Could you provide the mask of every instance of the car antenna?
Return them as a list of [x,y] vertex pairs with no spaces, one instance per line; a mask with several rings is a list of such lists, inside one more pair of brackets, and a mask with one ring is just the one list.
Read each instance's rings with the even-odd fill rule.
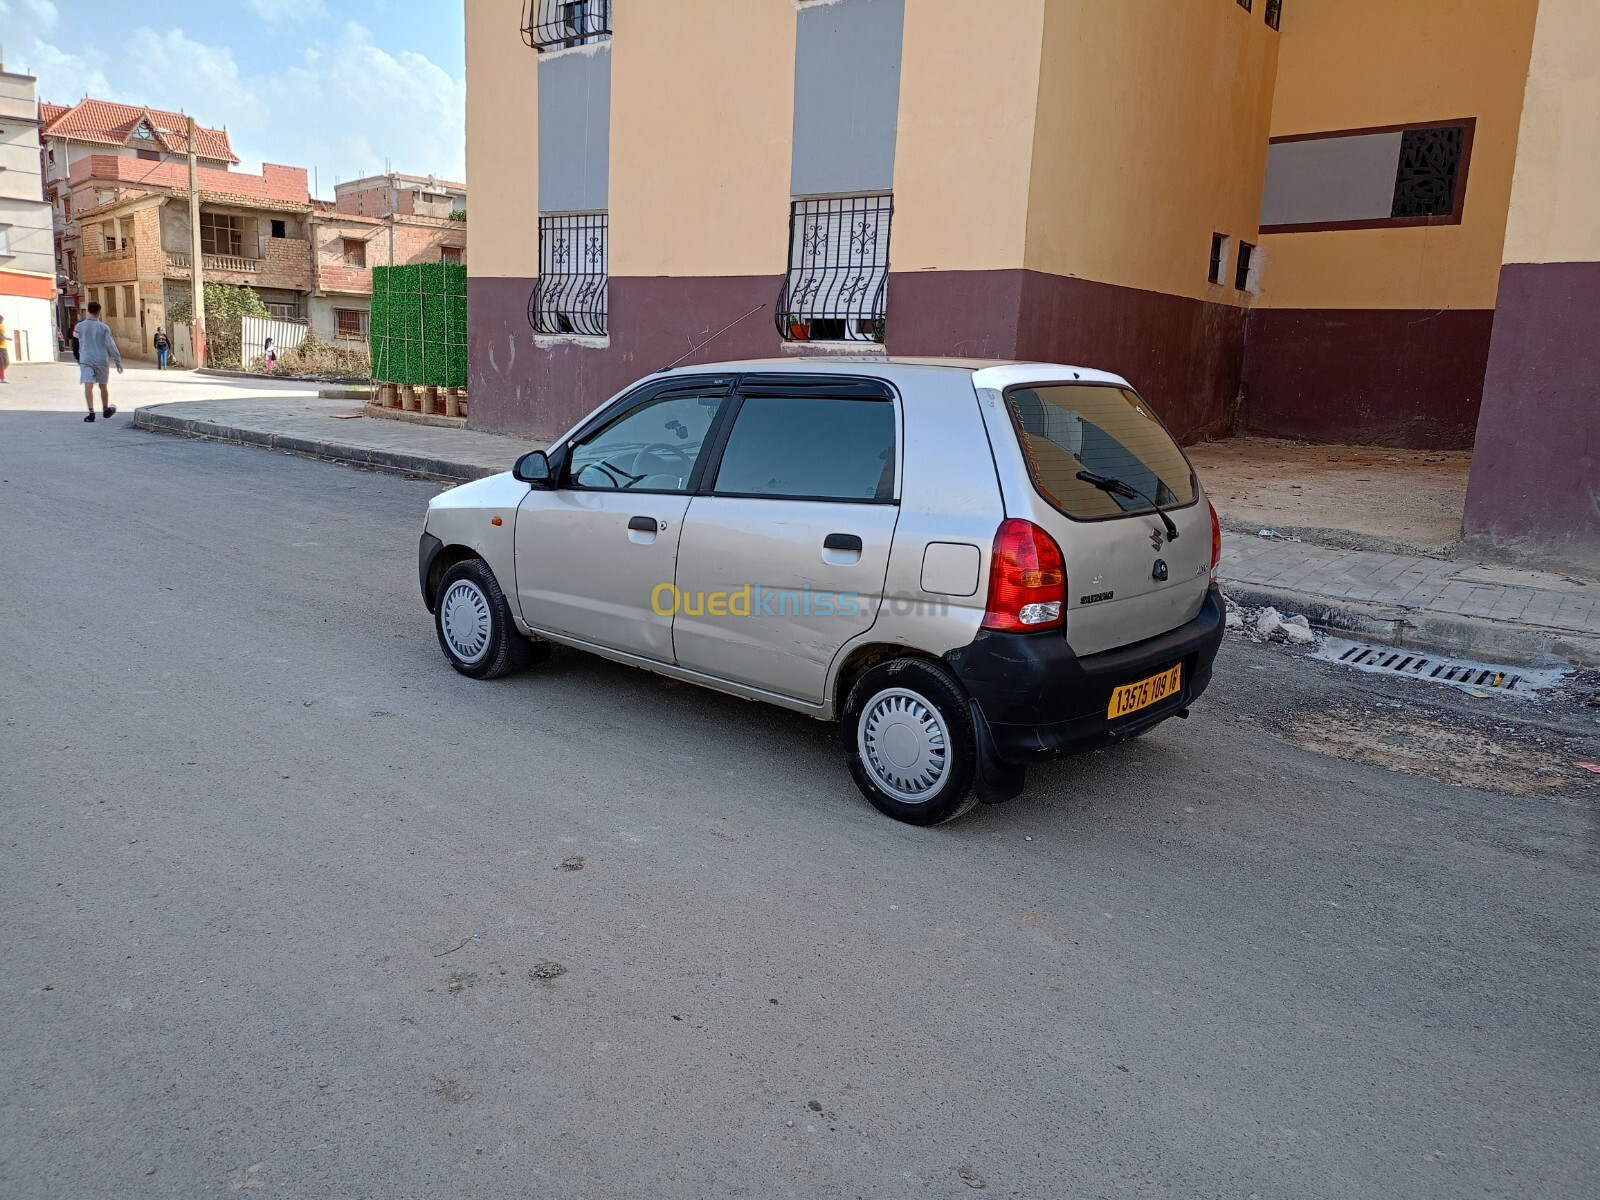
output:
[[751,316],[767,307],[767,303],[762,303],[733,321],[688,351],[673,362],[655,372],[659,374],[675,367],[738,324]]

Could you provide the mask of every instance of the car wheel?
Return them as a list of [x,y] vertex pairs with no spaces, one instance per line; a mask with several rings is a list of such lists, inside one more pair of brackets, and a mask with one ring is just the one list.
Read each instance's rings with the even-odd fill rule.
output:
[[[535,645],[516,630],[506,598],[492,571],[482,560],[468,559],[448,569],[441,582],[434,614],[439,643],[456,671],[475,679],[491,679],[518,669],[535,660]],[[548,657],[548,643],[539,643],[545,652],[539,658]]]
[[962,816],[978,802],[973,787],[977,762],[977,746],[966,696],[953,678],[939,665],[923,659],[904,658],[877,665],[859,679],[849,693],[842,720],[847,764],[860,790],[877,809],[892,818],[916,825],[936,825]]

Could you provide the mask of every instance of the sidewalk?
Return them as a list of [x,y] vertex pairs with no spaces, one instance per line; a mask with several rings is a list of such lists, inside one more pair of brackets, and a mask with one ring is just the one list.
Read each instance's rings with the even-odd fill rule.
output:
[[[1491,661],[1524,661],[1552,658],[1588,665],[1600,664],[1600,582],[1468,560],[1330,546],[1227,532],[1223,539],[1222,584],[1230,598],[1246,606],[1271,605],[1286,613],[1303,613],[1317,626],[1389,644],[1460,653]],[[360,402],[300,396],[258,396],[248,398],[170,403],[138,408],[133,423],[149,430],[263,446],[378,469],[465,481],[509,469],[519,455],[542,444],[534,440],[364,416]]]
[[455,428],[442,428],[363,415],[363,403],[354,400],[295,397],[258,396],[249,398],[171,403],[142,407],[133,412],[133,424],[148,430],[254,445],[388,471],[466,481],[509,470],[520,455],[543,445],[538,441]]

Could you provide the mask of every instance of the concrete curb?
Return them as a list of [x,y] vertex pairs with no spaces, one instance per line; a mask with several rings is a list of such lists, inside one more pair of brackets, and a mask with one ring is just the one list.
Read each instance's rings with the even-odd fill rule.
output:
[[1600,638],[1579,631],[1430,611],[1410,607],[1340,599],[1286,589],[1265,587],[1227,579],[1225,565],[1219,581],[1227,597],[1246,607],[1272,606],[1283,612],[1304,614],[1314,626],[1331,632],[1355,635],[1364,640],[1405,648],[1445,652],[1478,659],[1528,664],[1556,659],[1579,667],[1600,664]]
[[135,409],[132,424],[145,430],[210,440],[262,447],[345,464],[352,464],[399,474],[428,476],[456,482],[465,482],[498,473],[502,468],[492,468],[399,451],[351,446],[329,440],[273,433],[178,416],[160,411],[162,405]]

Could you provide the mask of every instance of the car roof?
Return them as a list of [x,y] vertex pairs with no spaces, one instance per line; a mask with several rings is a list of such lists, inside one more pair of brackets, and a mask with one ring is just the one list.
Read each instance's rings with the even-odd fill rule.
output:
[[1066,364],[1018,360],[862,355],[835,354],[729,361],[672,368],[658,372],[657,376],[683,376],[740,373],[828,373],[880,378],[890,381],[931,371],[946,372],[954,371],[982,377],[977,385],[1003,387],[1020,383],[1071,378],[1087,382],[1129,386],[1124,378],[1102,370]]

